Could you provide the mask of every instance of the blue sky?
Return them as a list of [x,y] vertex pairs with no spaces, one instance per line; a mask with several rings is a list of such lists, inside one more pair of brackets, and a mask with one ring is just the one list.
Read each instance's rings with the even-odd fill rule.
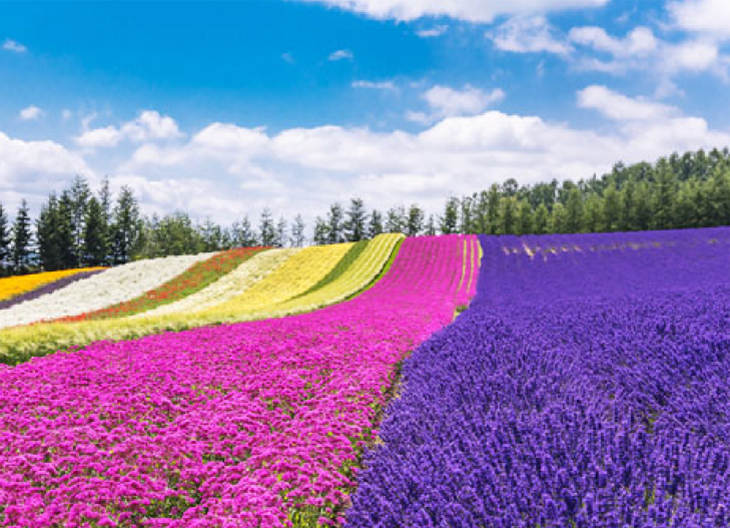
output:
[[512,176],[525,184],[551,178],[580,178],[607,170],[617,161],[651,159],[679,150],[730,145],[730,4],[722,0],[450,0],[249,0],[217,2],[63,2],[0,2],[0,202],[12,209],[25,196],[36,209],[50,189],[63,189],[76,173],[96,184],[107,174],[113,186],[132,185],[148,213],[186,209],[196,217],[229,222],[246,213],[256,217],[264,206],[286,216],[300,210],[309,220],[333,201],[360,194],[372,206],[386,207],[418,201],[435,213],[447,195],[471,193]]

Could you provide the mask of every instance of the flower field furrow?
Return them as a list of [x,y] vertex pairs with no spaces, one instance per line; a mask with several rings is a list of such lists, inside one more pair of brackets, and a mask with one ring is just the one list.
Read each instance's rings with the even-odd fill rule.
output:
[[164,284],[133,299],[91,312],[87,312],[79,315],[62,319],[61,322],[97,320],[129,316],[146,312],[160,306],[164,306],[189,296],[203,289],[227,274],[264,248],[237,248],[218,253],[205,260],[199,262]]
[[109,269],[103,273],[69,285],[45,296],[21,304],[0,312],[0,328],[4,328],[60,318],[97,310],[114,304],[132,299],[168,281],[181,273],[194,264],[213,255],[213,253],[190,256],[169,257],[139,261]]
[[347,518],[350,527],[418,527],[591,528],[728,526],[730,497],[730,288],[730,228],[655,233],[513,237],[483,237],[484,253],[476,298],[455,323],[426,342],[404,363],[402,396],[389,407],[380,430],[382,445],[369,452]]
[[206,310],[195,310],[204,313],[209,312],[221,314],[225,318],[229,313],[241,314],[254,314],[267,310],[276,305],[294,298],[305,292],[328,275],[353,246],[352,242],[323,246],[313,246],[302,249],[293,255],[264,279],[256,283],[239,295],[221,304],[213,306]]
[[[174,303],[135,316],[107,320],[61,323],[50,323],[0,330],[0,363],[15,365],[35,356],[42,356],[65,348],[85,345],[93,341],[131,339],[166,331],[178,331],[208,325],[286,316],[319,308],[345,299],[361,291],[376,279],[395,250],[403,235],[382,235],[375,238],[352,265],[352,273],[348,272],[319,291],[299,296],[321,280],[336,264],[336,259],[348,251],[347,245],[334,246],[330,252],[321,253],[310,248],[304,258],[299,258],[282,273],[283,266],[302,250],[290,249],[276,249],[259,253],[230,273],[199,292]],[[159,313],[168,310],[173,313]],[[245,304],[246,298],[251,304]]]
[[[347,267],[346,271],[324,283],[321,280],[318,288],[310,288],[305,293],[293,297],[277,304],[262,307],[252,314],[255,318],[272,317],[281,317],[313,310],[342,301],[357,294],[375,281],[395,249],[397,244],[405,238],[399,234],[378,235],[374,240],[369,241],[365,247]],[[225,313],[220,317],[228,317]]]
[[337,521],[354,483],[358,455],[374,435],[380,409],[393,382],[397,363],[426,337],[451,321],[463,264],[463,237],[405,239],[389,272],[370,289],[350,301],[298,316],[162,334],[119,343],[100,342],[75,352],[39,358],[13,368],[0,369],[0,526],[160,526],[314,527]]
[[44,285],[52,283],[61,279],[81,273],[85,273],[91,271],[96,271],[106,269],[99,267],[97,268],[85,268],[38,273],[27,275],[0,278],[0,301],[6,301],[31,291]]
[[92,269],[68,275],[62,278],[44,284],[31,290],[0,302],[0,310],[7,309],[21,303],[33,300],[61,289],[73,283],[103,272],[105,268]]
[[135,317],[149,317],[173,314],[185,314],[195,311],[200,311],[210,307],[222,304],[240,295],[252,286],[265,278],[300,250],[296,249],[274,249],[259,253],[241,264],[234,270],[200,291],[183,299],[137,315]]

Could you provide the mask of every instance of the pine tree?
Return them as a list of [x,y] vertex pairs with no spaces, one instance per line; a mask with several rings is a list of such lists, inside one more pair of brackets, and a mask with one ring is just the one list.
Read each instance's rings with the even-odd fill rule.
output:
[[72,203],[72,221],[73,245],[74,262],[72,267],[80,267],[82,263],[83,247],[84,243],[83,239],[85,230],[85,221],[87,213],[88,202],[91,194],[88,184],[83,177],[77,175],[69,191]]
[[425,215],[424,211],[416,204],[412,204],[408,211],[406,230],[405,234],[409,237],[414,237],[418,236],[423,232]]
[[261,213],[259,224],[259,239],[261,242],[262,246],[269,247],[275,246],[277,239],[276,227],[273,219],[273,215],[270,209],[266,208]]
[[324,245],[328,243],[329,235],[329,229],[328,224],[325,220],[318,216],[315,221],[314,231],[313,236],[313,240],[316,245]]
[[297,214],[292,224],[291,228],[291,232],[290,243],[292,247],[299,248],[305,245],[305,223],[301,215],[302,214]]
[[58,202],[58,211],[55,226],[54,238],[60,255],[61,265],[61,269],[69,269],[77,267],[76,263],[80,260],[76,251],[73,225],[74,207],[73,200],[70,191],[66,190],[61,193]]
[[231,230],[232,234],[232,245],[236,247],[255,247],[259,243],[248,216],[244,216],[240,223],[234,223]]
[[476,213],[474,205],[474,198],[466,196],[462,198],[460,202],[461,209],[460,214],[460,219],[458,231],[463,234],[471,234],[476,232]]
[[226,243],[226,234],[223,228],[218,224],[214,222],[209,218],[206,218],[206,222],[202,225],[198,231],[203,243],[203,249],[207,252],[224,250]]
[[447,200],[445,207],[444,213],[440,220],[440,225],[439,227],[442,234],[452,234],[456,233],[458,228],[459,206],[458,198],[452,197]]
[[366,226],[366,213],[363,200],[359,198],[352,198],[346,214],[346,218],[344,222],[344,229],[346,240],[352,242],[359,241],[367,237]]
[[345,242],[344,224],[343,226],[344,214],[342,207],[338,202],[330,206],[327,218],[327,244],[335,244]]
[[99,191],[99,195],[98,200],[101,206],[103,215],[104,237],[105,236],[107,256],[104,264],[110,264],[112,261],[111,249],[112,243],[112,235],[111,231],[112,223],[112,203],[113,197],[110,188],[109,178],[105,176],[101,187]]
[[116,264],[123,264],[130,261],[143,239],[142,227],[139,215],[139,208],[135,197],[131,188],[124,186],[121,190],[114,210],[113,219],[112,237],[113,251],[113,262]]
[[276,241],[275,246],[281,248],[286,246],[287,240],[287,222],[282,215],[276,225]]
[[0,276],[4,276],[10,272],[11,264],[10,265],[11,249],[11,234],[7,214],[1,203],[0,205]]
[[47,203],[42,206],[39,216],[36,222],[36,237],[37,243],[39,264],[44,271],[56,271],[64,268],[63,256],[63,252],[60,246],[58,226],[59,226],[59,213],[58,202],[55,194],[51,194],[48,199]]
[[23,199],[13,226],[12,243],[12,254],[13,270],[15,274],[23,274],[28,273],[32,263],[32,240],[31,223],[27,201]]
[[384,231],[382,214],[377,210],[373,210],[370,216],[370,220],[368,226],[368,235],[371,239],[378,235],[383,233]]
[[436,222],[433,214],[429,215],[429,216],[424,229],[424,234],[427,236],[436,236],[437,232]]
[[99,266],[103,265],[107,262],[108,256],[107,226],[105,222],[105,215],[103,207],[96,197],[91,196],[87,204],[87,210],[84,225],[82,263],[86,266]]
[[404,206],[394,206],[386,212],[385,231],[389,233],[405,233],[407,221]]

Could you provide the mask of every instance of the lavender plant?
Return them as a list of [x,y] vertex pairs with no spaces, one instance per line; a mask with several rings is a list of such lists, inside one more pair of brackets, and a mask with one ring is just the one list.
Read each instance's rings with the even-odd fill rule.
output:
[[481,237],[484,252],[476,299],[454,324],[429,339],[405,362],[403,395],[391,405],[380,431],[382,445],[369,453],[348,516],[348,527],[580,528],[669,527],[730,527],[730,228],[683,231],[623,234],[510,237]]

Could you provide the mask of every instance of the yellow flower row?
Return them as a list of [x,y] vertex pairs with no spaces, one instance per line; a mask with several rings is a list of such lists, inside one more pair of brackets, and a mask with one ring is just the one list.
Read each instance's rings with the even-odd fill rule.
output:
[[95,267],[89,268],[76,269],[38,273],[20,276],[9,277],[0,279],[0,301],[4,301],[28,292],[57,280],[83,272],[94,271],[104,268]]
[[51,323],[0,330],[0,363],[18,363],[34,356],[73,346],[80,346],[102,339],[119,340],[130,339],[164,331],[176,331],[202,326],[284,316],[308,311],[341,301],[364,289],[375,280],[384,268],[403,235],[381,235],[369,243],[345,273],[323,287],[310,292],[337,264],[353,245],[343,244],[306,248],[291,255],[281,265],[233,299],[197,312],[193,311],[137,318],[128,318],[66,323]]

